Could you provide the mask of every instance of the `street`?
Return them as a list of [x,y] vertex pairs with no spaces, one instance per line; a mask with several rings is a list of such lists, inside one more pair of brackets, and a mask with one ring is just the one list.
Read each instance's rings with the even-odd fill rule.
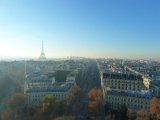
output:
[[76,116],[76,120],[87,120],[91,119],[89,115],[88,108],[88,92],[93,88],[101,88],[100,78],[99,71],[97,65],[96,60],[90,60],[90,63],[89,61],[88,66],[86,70],[80,72],[80,73],[76,82],[77,84],[78,85],[79,85],[82,91],[83,95],[83,97],[80,103],[80,106],[76,106],[81,108],[78,109],[80,109],[80,113],[79,111],[77,118]]

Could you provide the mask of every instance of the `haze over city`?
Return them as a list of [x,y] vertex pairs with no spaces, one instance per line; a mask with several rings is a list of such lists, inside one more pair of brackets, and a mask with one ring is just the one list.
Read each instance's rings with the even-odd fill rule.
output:
[[129,1],[128,0],[114,1],[109,0],[105,1],[103,0],[98,2],[95,0],[84,0],[78,1],[70,0],[68,1],[64,0],[58,1],[48,0],[47,2],[43,0],[22,0],[1,0],[0,3],[0,49],[1,47],[0,55],[1,57],[5,56],[14,57],[39,57],[41,50],[41,45],[42,39],[44,42],[44,50],[47,58],[74,56],[92,57],[94,58],[103,57],[126,58],[135,58],[160,59],[159,54],[160,56],[159,44],[160,46],[160,23],[159,25],[160,17],[160,6],[160,1],[139,0]]
[[83,0],[0,0],[0,120],[160,120],[160,43],[160,1],[158,0]]

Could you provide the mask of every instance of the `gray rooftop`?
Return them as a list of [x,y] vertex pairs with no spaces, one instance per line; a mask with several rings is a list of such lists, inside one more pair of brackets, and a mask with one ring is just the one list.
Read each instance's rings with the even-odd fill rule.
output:
[[67,84],[56,85],[45,87],[37,87],[35,86],[27,89],[26,92],[27,93],[43,92],[65,92],[69,90],[69,89],[74,85],[70,83],[65,83]]
[[124,91],[110,90],[111,91],[107,91],[107,95],[121,96],[132,97],[146,98],[148,98],[148,99],[152,97],[153,95],[154,94],[150,91],[131,91],[133,90]]
[[153,84],[159,87],[160,87],[160,80],[154,80],[149,82],[151,83],[149,84]]
[[109,73],[103,73],[103,78],[110,79],[117,79],[130,80],[142,80],[143,82],[143,79],[141,75],[133,74],[129,73],[131,74],[123,73],[117,73],[111,72]]

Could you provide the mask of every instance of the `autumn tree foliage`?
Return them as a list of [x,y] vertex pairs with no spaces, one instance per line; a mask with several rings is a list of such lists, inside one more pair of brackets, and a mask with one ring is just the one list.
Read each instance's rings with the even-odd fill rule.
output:
[[99,87],[98,89],[95,88],[91,89],[88,93],[88,108],[90,112],[96,115],[98,115],[102,109],[103,98],[103,94],[101,89]]
[[160,119],[160,98],[155,98],[155,97],[151,99],[150,104],[150,111],[151,115],[157,119]]
[[46,95],[43,99],[42,104],[38,106],[26,106],[25,103],[25,98],[23,93],[15,93],[9,97],[7,103],[6,101],[7,106],[5,110],[2,112],[1,116],[1,120],[51,120],[57,117],[65,115],[67,107],[66,101],[56,101],[53,95]]
[[24,95],[21,93],[14,93],[14,94],[10,96],[6,104],[7,104],[7,105],[6,109],[2,112],[2,120],[21,120],[23,117],[24,113],[23,109],[24,111],[25,100]]
[[80,87],[75,83],[72,88],[69,95],[69,100],[67,100],[71,103],[74,103],[78,101],[79,103],[79,101],[82,97],[82,95],[83,95]]
[[80,106],[80,102],[83,96],[82,90],[81,90],[80,86],[79,86],[75,83],[71,89],[69,93],[69,96],[67,101],[68,105],[67,110],[67,114],[70,114],[75,115],[79,114],[80,109],[81,111]]
[[150,116],[149,112],[148,112],[144,110],[141,110],[137,112],[136,120],[150,120]]
[[130,109],[128,109],[127,114],[127,116],[128,120],[135,120],[136,119],[136,115],[135,111],[134,111]]
[[90,90],[88,94],[88,98],[91,102],[92,101],[102,102],[103,98],[103,94],[101,89],[100,88],[96,89],[94,88]]

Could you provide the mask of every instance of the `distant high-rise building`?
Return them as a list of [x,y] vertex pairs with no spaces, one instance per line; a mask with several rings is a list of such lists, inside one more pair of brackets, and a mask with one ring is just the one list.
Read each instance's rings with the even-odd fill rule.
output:
[[42,42],[42,46],[41,53],[39,59],[40,60],[46,60],[45,54],[44,51],[43,40]]

